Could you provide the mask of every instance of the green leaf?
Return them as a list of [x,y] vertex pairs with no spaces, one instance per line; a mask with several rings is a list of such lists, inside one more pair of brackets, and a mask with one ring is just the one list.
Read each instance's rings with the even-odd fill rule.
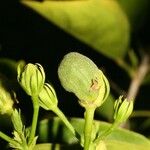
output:
[[148,0],[118,0],[118,1],[127,15],[129,19],[132,26],[132,30],[134,30],[134,31],[138,29],[139,29],[139,26],[140,28],[142,24],[143,26],[144,22],[142,22],[146,20],[145,17],[149,11],[150,1]]
[[37,12],[50,21],[64,30],[77,38],[90,46],[99,52],[110,58],[115,59],[124,57],[128,46],[129,40],[129,26],[127,18],[118,4],[116,0],[98,0],[76,1],[48,1],[46,0],[41,2],[33,1],[29,1],[23,0],[22,3],[30,7]]
[[[106,144],[107,150],[128,150],[126,149],[131,150],[147,150],[149,149],[142,145],[138,146],[140,145],[126,143],[113,141],[110,141],[106,142]],[[34,150],[71,150],[69,149],[76,150],[82,150],[82,148],[76,145],[73,145],[63,146],[59,144],[51,144],[45,143],[47,144],[39,144],[35,146]]]
[[[41,121],[39,128],[39,141],[41,138],[42,133],[43,135],[48,132],[50,135],[46,135],[48,136],[44,141],[41,142],[47,142],[51,140],[52,142],[54,139],[55,143],[59,143],[61,139],[61,143],[63,143],[64,147],[60,146],[62,145],[57,144],[54,145],[50,144],[37,145],[36,148],[40,150],[51,150],[52,148],[56,148],[56,150],[60,150],[70,148],[74,150],[74,148],[73,146],[76,145],[77,143],[77,139],[75,139],[71,132],[66,128],[60,120],[59,118],[53,118],[53,119]],[[137,133],[123,129],[121,129],[119,128],[112,132],[112,134],[108,136],[108,138],[104,141],[108,150],[127,150],[125,149],[132,150],[149,150],[150,145],[150,141],[148,139],[141,135]],[[83,119],[75,118],[70,119],[70,120],[72,124],[76,129],[79,133],[83,134],[84,121]],[[102,132],[106,130],[110,125],[110,124],[103,122],[99,121],[95,121],[95,125],[98,126],[94,129],[98,129],[97,132],[99,132],[99,130]],[[41,132],[40,129],[44,124],[46,130]],[[48,139],[49,136],[51,136],[52,139]],[[79,150],[81,148],[77,146]],[[69,146],[72,146],[73,147],[68,147]],[[56,127],[55,125],[56,123]]]
[[111,141],[106,142],[106,146],[108,150],[128,150],[126,149],[131,150],[147,150],[150,148],[145,146],[147,145],[141,145],[128,143],[124,142],[116,141],[111,140],[113,141],[109,140]]
[[66,145],[68,146],[64,145],[56,144],[44,143],[46,144],[37,144],[34,149],[35,150],[72,150],[70,149],[75,150],[84,150],[78,145]]

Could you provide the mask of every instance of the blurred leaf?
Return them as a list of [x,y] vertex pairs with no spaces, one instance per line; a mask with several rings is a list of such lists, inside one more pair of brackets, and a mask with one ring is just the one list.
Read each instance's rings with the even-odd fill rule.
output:
[[76,1],[44,1],[40,2],[34,1],[29,1],[23,0],[22,3],[30,7],[36,11],[44,17],[69,33],[87,44],[92,47],[99,52],[103,53],[106,56],[113,59],[116,59],[124,57],[128,46],[129,40],[129,26],[128,21],[126,17],[118,4],[115,0],[98,0]]
[[17,74],[17,70],[16,72],[17,68],[17,64],[19,64],[15,61],[11,59],[5,58],[0,58],[0,72],[4,75],[11,78],[14,77],[16,78]]
[[63,146],[59,144],[54,144],[46,143],[44,144],[37,144],[34,149],[37,150],[72,150],[70,149],[77,150],[84,150],[78,145],[63,145]]
[[[141,135],[134,132],[129,131],[124,129],[116,129],[116,130],[112,132],[112,134],[108,136],[108,137],[105,141],[106,145],[108,150],[127,150],[125,149],[132,150],[149,150],[150,145],[150,141],[148,139]],[[63,124],[60,120],[58,117],[51,119],[46,121],[46,120],[41,121],[39,128],[39,131],[41,127],[40,126],[47,124],[47,125],[49,129],[46,128],[46,131],[39,132],[39,141],[42,133],[43,134],[44,134],[48,132],[53,138],[53,130],[52,132],[53,127],[51,126],[55,126],[55,121],[56,123],[58,128],[57,131],[57,138],[61,139],[61,143],[63,143],[63,145],[68,144],[71,146],[72,145],[77,144],[77,141],[72,134]],[[84,119],[74,118],[70,119],[70,120],[72,124],[80,134],[83,134]],[[95,125],[99,128],[101,133],[102,132],[106,130],[110,125],[110,124],[103,122],[99,121],[95,121]],[[46,144],[44,145],[39,145],[39,150],[46,150],[48,149],[50,150],[56,146],[56,150],[63,149],[63,148],[64,147],[60,148],[60,145],[54,144],[54,146]],[[58,139],[55,139],[55,143],[58,143]],[[42,141],[45,142],[49,141],[48,137],[47,136],[47,141]],[[56,127],[54,132],[55,134],[56,136]],[[71,148],[74,149],[74,147]],[[59,123],[59,127],[58,125]]]
[[[140,145],[126,143],[113,141],[109,140],[111,141],[106,142],[107,150],[128,150],[126,149],[131,150],[148,150],[148,148],[146,148],[146,147],[142,145],[138,146]],[[35,150],[71,150],[69,149],[76,150],[82,150],[82,148],[74,145],[62,146],[58,144],[51,144],[45,143],[47,144],[40,144],[36,145]]]
[[149,150],[149,146],[143,145],[134,144],[123,142],[114,141],[112,140],[111,142],[111,140],[107,142],[106,145],[108,150],[128,150],[126,149],[131,150]]
[[114,118],[113,117],[114,109],[113,110],[114,100],[115,100],[113,96],[110,94],[109,95],[107,99],[104,104],[100,107],[99,106],[96,110],[96,115],[99,116],[101,115],[110,121]]
[[145,16],[147,13],[148,12],[149,12],[150,1],[148,0],[118,0],[118,2],[119,2],[126,13],[133,27],[131,28],[134,30],[140,29],[138,28],[144,23],[142,22],[146,19]]
[[[143,122],[141,126],[141,128],[145,130],[145,129],[149,129],[150,127],[150,118],[149,118],[144,121]],[[150,133],[149,134],[150,136]]]

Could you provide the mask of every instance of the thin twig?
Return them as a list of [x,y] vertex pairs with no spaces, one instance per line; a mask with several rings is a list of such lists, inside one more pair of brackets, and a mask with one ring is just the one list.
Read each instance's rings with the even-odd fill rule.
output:
[[[149,65],[150,58],[148,54],[145,54],[143,57],[143,58],[141,62],[141,63],[137,69],[137,71],[135,71],[135,73],[131,81],[131,83],[128,90],[127,94],[127,98],[130,102],[131,100],[135,101],[135,99],[138,93],[140,87],[144,79],[144,78],[148,72],[150,68]],[[127,122],[121,124],[120,127],[127,128],[129,128],[128,123],[128,121],[125,121]]]
[[144,79],[144,78],[148,72],[150,68],[149,65],[149,61],[150,59],[148,54],[145,54],[143,57],[142,61],[134,75],[130,85],[129,89],[127,93],[127,98],[130,100],[135,100],[136,97],[140,87]]

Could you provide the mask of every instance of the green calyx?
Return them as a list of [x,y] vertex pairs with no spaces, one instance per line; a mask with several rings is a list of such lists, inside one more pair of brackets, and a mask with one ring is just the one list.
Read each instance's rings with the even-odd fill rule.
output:
[[11,117],[12,123],[14,127],[13,136],[13,141],[10,141],[9,144],[11,148],[19,150],[33,150],[33,149],[36,144],[37,137],[34,137],[30,143],[28,143],[29,133],[30,133],[30,129],[25,128],[25,127],[22,122],[20,109],[19,111],[16,109],[14,109]]
[[17,133],[22,133],[23,127],[21,116],[21,112],[16,109],[14,109],[11,117],[12,121],[15,131],[19,132]]
[[36,95],[38,95],[41,90],[42,90],[45,80],[45,75],[43,67],[39,64],[35,64],[35,65],[30,63],[26,65],[24,63],[20,63],[18,66],[18,81],[23,88],[26,92],[27,94],[31,96]]
[[94,63],[94,62],[85,56],[76,52],[72,52],[68,54],[67,54],[62,61],[58,69],[58,75],[62,85],[66,90],[73,93],[79,98],[79,102],[81,106],[86,107],[87,107],[87,104],[90,107],[95,107],[95,108],[101,105],[104,101],[108,95],[109,91],[109,84],[106,78],[102,72],[102,71],[98,69],[98,68]]

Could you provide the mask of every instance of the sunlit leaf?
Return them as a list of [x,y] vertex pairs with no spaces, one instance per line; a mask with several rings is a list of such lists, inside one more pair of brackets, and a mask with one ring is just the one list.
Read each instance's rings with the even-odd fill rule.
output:
[[122,58],[125,54],[128,46],[129,40],[129,26],[128,21],[126,17],[118,4],[115,0],[97,0],[75,1],[48,1],[46,0],[41,2],[33,1],[28,1],[24,0],[22,3],[30,7],[34,10],[53,23],[63,29],[67,32],[84,42],[99,52],[103,53],[104,55],[113,59]]
[[[148,148],[144,147],[146,146],[140,145],[141,146],[134,144],[127,143],[112,141],[108,141],[107,143],[106,141],[107,150],[128,150],[126,149],[131,150],[148,150]],[[82,150],[82,148],[72,145],[68,146],[62,146],[59,144],[51,144],[45,143],[47,144],[42,144],[36,145],[35,150],[71,150],[69,149],[76,150]]]

